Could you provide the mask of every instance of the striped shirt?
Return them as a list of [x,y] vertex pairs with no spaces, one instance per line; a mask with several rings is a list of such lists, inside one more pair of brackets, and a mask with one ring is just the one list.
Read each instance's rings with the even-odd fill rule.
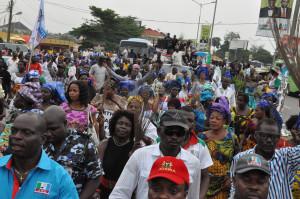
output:
[[[271,173],[269,191],[268,199],[291,199],[293,198],[292,194],[292,190],[294,181],[295,173],[296,175],[297,170],[300,170],[300,145],[295,147],[291,147],[276,149],[272,158],[268,161]],[[236,155],[233,159],[230,171],[231,179],[233,176],[232,172],[235,165],[239,157],[245,154],[255,153],[255,147],[243,152]],[[232,185],[231,190],[231,194],[234,194],[234,189]]]

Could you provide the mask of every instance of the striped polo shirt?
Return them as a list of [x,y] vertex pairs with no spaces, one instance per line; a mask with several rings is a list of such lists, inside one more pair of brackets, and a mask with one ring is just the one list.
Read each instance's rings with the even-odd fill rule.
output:
[[[291,147],[276,149],[272,158],[268,161],[271,173],[270,179],[270,183],[268,199],[277,199],[282,198],[287,199],[291,199],[293,198],[292,194],[292,190],[294,181],[295,173],[296,175],[297,170],[300,170],[300,145],[295,147]],[[236,155],[233,159],[230,171],[231,179],[233,176],[232,172],[235,165],[240,156],[251,153],[255,153],[255,147],[243,152]],[[234,189],[232,185],[231,190],[231,195],[235,194],[234,193]]]

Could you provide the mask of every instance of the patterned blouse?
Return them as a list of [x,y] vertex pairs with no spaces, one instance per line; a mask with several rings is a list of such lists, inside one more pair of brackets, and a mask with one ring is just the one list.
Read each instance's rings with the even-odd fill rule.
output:
[[[65,110],[66,114],[67,122],[67,127],[69,128],[78,130],[83,131],[87,131],[88,124],[87,113],[87,108],[84,110],[74,110],[69,107],[68,103],[64,102],[66,103],[63,103],[59,106],[61,107]],[[97,109],[91,105],[89,106],[91,115],[95,115],[97,111]]]

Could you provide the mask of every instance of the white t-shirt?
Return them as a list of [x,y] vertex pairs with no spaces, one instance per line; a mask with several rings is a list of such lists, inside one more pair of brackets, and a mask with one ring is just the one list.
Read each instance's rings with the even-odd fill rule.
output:
[[204,169],[208,168],[208,167],[213,165],[213,161],[212,161],[210,153],[205,142],[201,139],[197,137],[198,143],[196,144],[192,144],[185,150],[196,156],[200,161],[200,169]]
[[[48,64],[48,62],[44,62],[41,66],[42,70],[42,74],[46,80],[48,83],[48,81],[52,81],[52,78],[49,72],[48,67],[49,62]],[[52,66],[55,71],[57,71],[57,66],[53,61]]]
[[180,52],[174,52],[172,55],[172,65],[181,66],[182,66],[182,53]]
[[19,71],[18,69],[18,65],[19,59],[17,58],[14,62],[13,58],[11,58],[7,60],[8,67],[8,71],[10,74],[11,76],[14,72],[15,73]]
[[128,53],[127,49],[124,49],[123,54],[125,58],[128,58]]

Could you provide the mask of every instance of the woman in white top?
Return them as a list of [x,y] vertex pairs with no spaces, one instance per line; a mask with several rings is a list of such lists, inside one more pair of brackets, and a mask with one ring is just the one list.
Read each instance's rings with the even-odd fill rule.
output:
[[18,72],[13,73],[11,77],[11,79],[13,83],[13,90],[15,94],[23,84],[22,81],[22,80],[26,73],[25,68],[26,70],[26,62],[22,61],[19,61],[18,64]]

